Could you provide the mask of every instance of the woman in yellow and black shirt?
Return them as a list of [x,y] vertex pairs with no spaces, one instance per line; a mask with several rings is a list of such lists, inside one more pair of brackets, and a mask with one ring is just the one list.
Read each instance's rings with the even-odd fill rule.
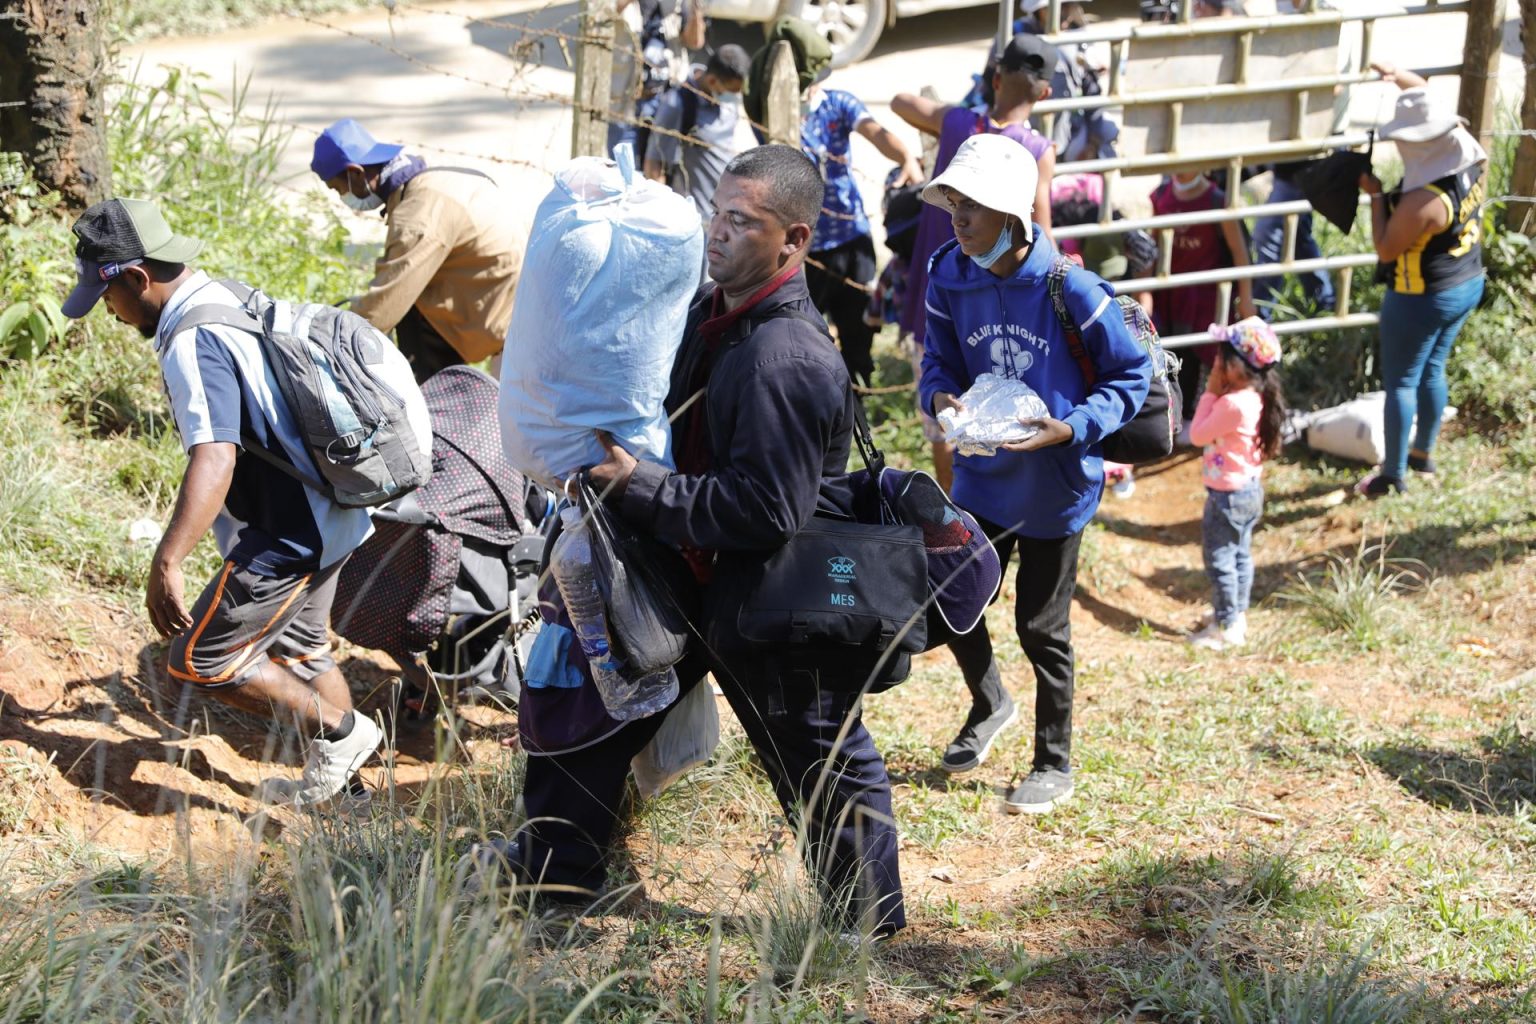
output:
[[1386,457],[1380,469],[1357,485],[1356,492],[1372,498],[1403,490],[1406,470],[1433,473],[1431,454],[1447,399],[1445,366],[1458,332],[1482,296],[1484,284],[1481,238],[1487,156],[1453,112],[1428,95],[1422,77],[1381,63],[1372,65],[1384,79],[1401,87],[1394,118],[1381,128],[1381,137],[1396,142],[1404,164],[1404,179],[1392,193],[1385,193],[1379,180],[1369,172],[1361,177],[1360,187],[1370,195],[1373,238],[1381,263],[1377,277],[1389,286],[1380,311],[1381,371],[1386,392],[1385,425]]

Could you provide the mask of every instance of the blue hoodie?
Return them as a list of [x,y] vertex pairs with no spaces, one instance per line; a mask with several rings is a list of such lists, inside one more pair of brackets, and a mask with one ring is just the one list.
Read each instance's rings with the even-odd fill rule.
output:
[[934,255],[926,300],[928,317],[919,393],[922,407],[931,413],[936,394],[962,395],[981,374],[988,372],[1023,381],[1042,397],[1050,416],[1072,427],[1071,442],[1031,452],[999,452],[993,456],[961,456],[956,458],[953,498],[963,508],[1026,537],[1049,540],[1079,532],[1095,514],[1104,486],[1099,441],[1131,420],[1147,396],[1152,362],[1119,316],[1112,287],[1093,273],[1076,267],[1067,275],[1064,293],[1068,312],[1080,326],[1085,347],[1098,373],[1091,393],[1053,309],[1046,282],[1057,250],[1039,231],[1021,267],[1005,280],[978,266],[951,241]]

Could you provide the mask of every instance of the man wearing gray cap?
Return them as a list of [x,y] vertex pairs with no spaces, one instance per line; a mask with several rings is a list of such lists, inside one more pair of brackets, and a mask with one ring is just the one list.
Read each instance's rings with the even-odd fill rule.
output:
[[[61,308],[68,318],[83,318],[101,299],[114,317],[152,340],[174,420],[189,459],[171,519],[151,562],[145,602],[154,628],[170,642],[169,677],[230,706],[295,724],[310,741],[301,781],[271,780],[265,796],[306,806],[366,800],[366,791],[352,789],[354,772],[383,744],[383,732],[372,719],[354,711],[346,681],[331,658],[327,628],[338,575],[347,557],[372,531],[367,511],[341,507],[297,478],[297,466],[308,466],[307,445],[263,357],[260,339],[250,332],[212,323],[181,328],[188,312],[215,307],[241,308],[241,301],[226,285],[186,265],[203,250],[203,242],[174,233],[154,203],[116,198],[91,206],[75,223],[78,283]],[[211,529],[225,562],[189,610],[184,597],[183,560]],[[264,449],[264,458],[243,457],[252,444]]]

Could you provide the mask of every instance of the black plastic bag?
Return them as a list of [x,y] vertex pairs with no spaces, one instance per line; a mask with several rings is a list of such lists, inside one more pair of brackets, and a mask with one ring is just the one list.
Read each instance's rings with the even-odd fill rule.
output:
[[659,541],[634,530],[623,519],[606,508],[583,475],[578,491],[579,507],[588,523],[599,587],[604,599],[610,646],[623,666],[626,677],[643,678],[677,664],[685,656],[690,639],[698,634],[693,624],[698,608],[698,585],[681,554]]

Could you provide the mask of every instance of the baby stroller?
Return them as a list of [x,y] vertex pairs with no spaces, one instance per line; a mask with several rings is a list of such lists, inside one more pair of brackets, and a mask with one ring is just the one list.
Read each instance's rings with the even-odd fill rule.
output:
[[398,664],[403,682],[401,698],[405,717],[424,717],[433,697],[487,696],[514,708],[521,669],[521,653],[526,651],[538,622],[535,592],[544,539],[540,532],[553,499],[543,488],[528,483],[503,457],[497,415],[497,384],[486,373],[466,365],[439,371],[421,387],[433,424],[433,474],[427,485],[374,512],[375,533],[352,555],[340,574],[332,615],[333,630],[354,643],[389,654]]

